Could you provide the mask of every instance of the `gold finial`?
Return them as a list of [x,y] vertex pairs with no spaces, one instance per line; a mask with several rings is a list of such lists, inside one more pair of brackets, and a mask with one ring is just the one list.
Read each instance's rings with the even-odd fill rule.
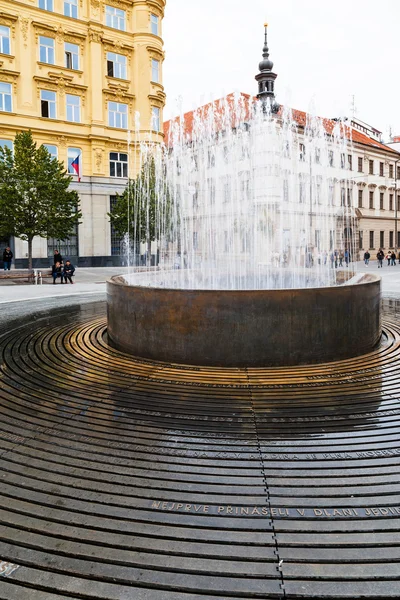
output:
[[268,23],[266,21],[264,24],[264,27],[268,27]]

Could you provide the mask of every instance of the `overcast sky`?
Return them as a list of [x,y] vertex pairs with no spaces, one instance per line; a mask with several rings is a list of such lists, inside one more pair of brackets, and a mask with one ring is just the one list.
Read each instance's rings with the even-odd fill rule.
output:
[[164,83],[167,96],[167,104],[164,116],[165,121],[178,113],[180,104],[185,112],[233,91],[257,94],[255,78],[262,53],[264,21],[269,22],[268,35],[270,54],[277,75],[276,90],[277,101],[301,110],[308,110],[314,105],[318,115],[329,117],[352,115],[352,97],[355,96],[356,116],[383,131],[387,141],[389,125],[395,135],[400,135],[400,0],[168,0],[163,27],[166,56],[164,67]]

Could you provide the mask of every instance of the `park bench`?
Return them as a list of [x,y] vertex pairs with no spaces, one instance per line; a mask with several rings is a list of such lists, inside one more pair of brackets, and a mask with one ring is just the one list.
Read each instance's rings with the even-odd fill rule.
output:
[[35,271],[29,270],[11,270],[9,271],[0,272],[0,280],[20,280],[24,279],[29,283],[35,283]]

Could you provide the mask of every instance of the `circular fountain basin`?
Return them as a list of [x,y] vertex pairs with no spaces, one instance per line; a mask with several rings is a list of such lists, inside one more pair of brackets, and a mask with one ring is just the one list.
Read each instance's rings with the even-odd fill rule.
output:
[[381,279],[371,274],[358,275],[345,284],[333,287],[297,289],[249,290],[168,289],[146,285],[127,284],[122,276],[114,277],[107,282],[108,334],[110,342],[118,349],[138,357],[174,363],[223,367],[252,367],[285,366],[341,360],[371,352],[379,343],[381,335]]

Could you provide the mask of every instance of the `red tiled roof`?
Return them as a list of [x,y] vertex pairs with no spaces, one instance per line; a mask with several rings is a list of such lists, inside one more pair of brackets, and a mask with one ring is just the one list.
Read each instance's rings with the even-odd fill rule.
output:
[[[230,94],[226,97],[207,104],[195,111],[186,112],[183,116],[183,122],[184,132],[190,140],[193,130],[195,112],[205,118],[212,107],[216,114],[226,105],[233,107],[235,99],[235,94]],[[345,126],[347,135],[353,142],[383,150],[398,155],[398,152],[382,143],[353,128]],[[307,122],[307,113],[296,109],[292,109],[293,120],[301,127],[305,127]],[[239,93],[244,102],[246,117],[250,115],[250,103],[256,101],[256,98],[244,93]],[[180,119],[178,117],[164,123],[164,132],[167,145],[171,143],[169,139],[170,128],[173,123],[178,123]],[[323,125],[328,134],[331,134],[335,126],[335,121],[331,119],[323,118]],[[233,113],[231,115],[231,125],[233,128],[235,117]],[[399,135],[394,141],[400,141]]]

